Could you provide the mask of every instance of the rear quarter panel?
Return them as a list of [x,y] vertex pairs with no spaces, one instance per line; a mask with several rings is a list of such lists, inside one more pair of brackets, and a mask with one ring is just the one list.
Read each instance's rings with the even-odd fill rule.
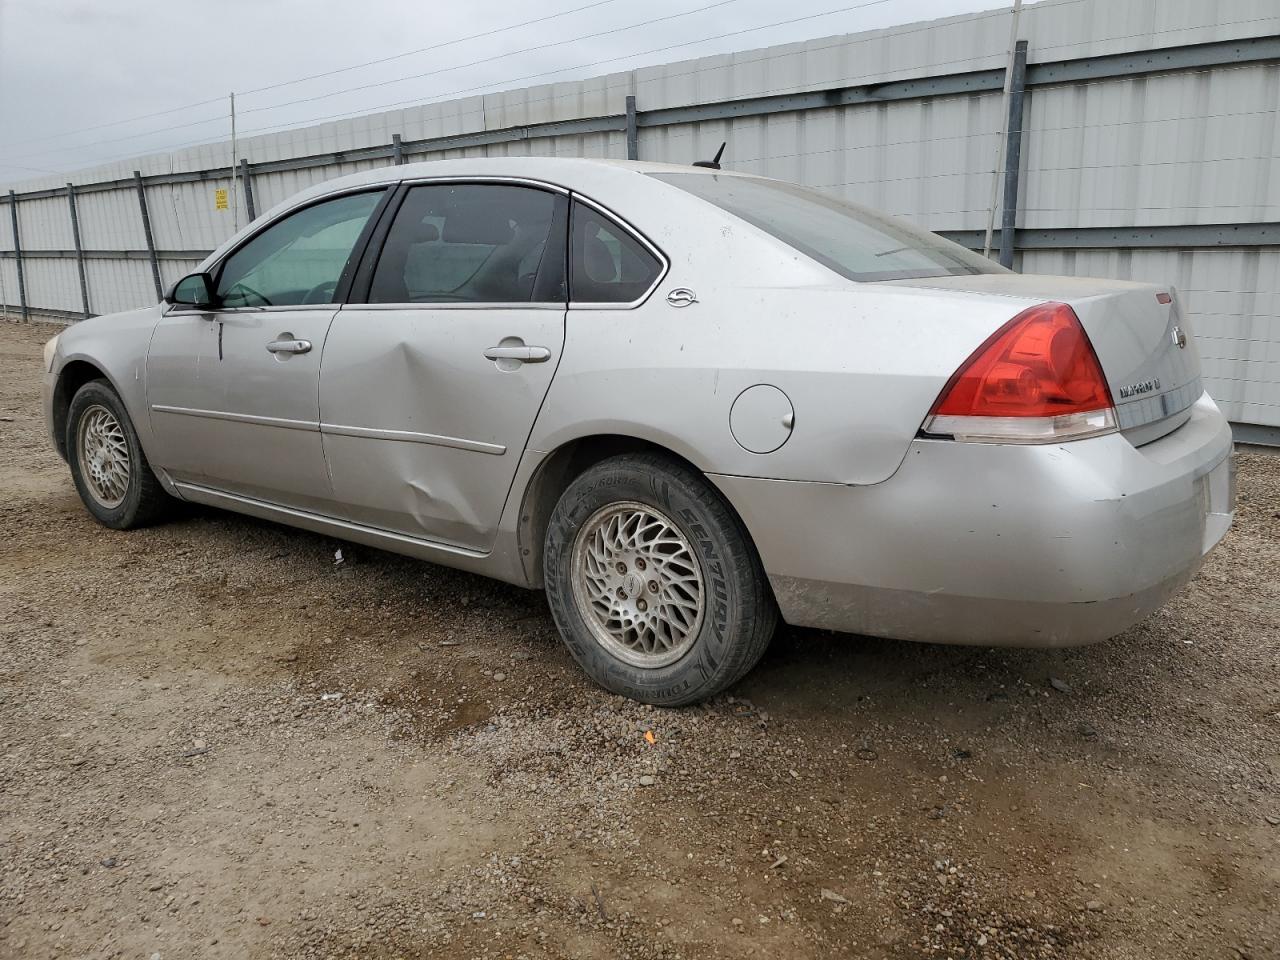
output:
[[[647,177],[634,177],[629,189],[603,190],[592,197],[640,230],[667,254],[672,267],[646,303],[632,310],[569,309],[563,356],[529,443],[542,453],[580,437],[603,433],[633,436],[667,447],[705,471],[777,479],[873,485],[893,475],[928,411],[951,374],[995,328],[1036,300],[846,281],[766,234],[681,191]],[[772,454],[751,453],[737,443],[730,428],[730,409],[743,389],[767,383],[787,393],[795,414],[790,438]],[[666,302],[667,293],[681,287],[693,290],[698,302],[680,309]]]
[[[757,286],[696,287],[700,302],[678,310],[665,302],[665,287],[694,286],[687,277],[675,276],[643,307],[634,311],[569,311],[565,352],[529,445],[545,452],[579,436],[609,433],[636,436],[668,447],[704,470],[746,476],[853,484],[875,484],[893,475],[946,380],[995,327],[1023,308],[1018,304],[932,295],[911,296],[867,286],[781,290]],[[730,428],[730,409],[741,392],[757,383],[774,385],[788,395],[795,414],[791,437],[772,454],[751,453],[738,444]]]

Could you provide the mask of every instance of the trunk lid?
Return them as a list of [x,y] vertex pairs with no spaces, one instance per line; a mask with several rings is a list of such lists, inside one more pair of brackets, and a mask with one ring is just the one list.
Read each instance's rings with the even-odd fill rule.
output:
[[[1072,306],[1093,345],[1115,402],[1119,427],[1137,445],[1154,440],[1181,425],[1189,415],[1189,409],[1202,394],[1199,357],[1176,293],[1171,286],[1099,279],[1009,274],[978,275],[890,281],[897,285],[1062,302]],[[1012,308],[1011,317],[1021,308]]]

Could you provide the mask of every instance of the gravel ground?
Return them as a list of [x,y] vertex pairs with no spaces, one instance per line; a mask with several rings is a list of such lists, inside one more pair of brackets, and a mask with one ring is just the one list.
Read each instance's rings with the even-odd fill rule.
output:
[[757,669],[730,694],[696,709],[656,711],[604,694],[582,678],[557,640],[542,595],[230,514],[193,509],[168,526],[124,534],[98,528],[79,504],[64,465],[46,444],[37,402],[40,345],[56,328],[0,323],[0,958],[460,958],[539,957],[1280,958],[1280,545],[1280,457],[1241,454],[1238,524],[1198,577],[1170,606],[1112,643],[1061,652],[942,648],[787,629]]

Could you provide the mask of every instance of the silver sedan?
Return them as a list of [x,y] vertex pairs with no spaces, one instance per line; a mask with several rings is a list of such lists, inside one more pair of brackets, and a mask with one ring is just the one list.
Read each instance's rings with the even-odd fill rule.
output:
[[778,622],[946,644],[1057,646],[1104,640],[1147,616],[1186,583],[1232,522],[1230,426],[1201,387],[1196,347],[1169,286],[1015,274],[939,237],[791,183],[709,169],[588,160],[512,158],[399,165],[331,181],[282,203],[223,245],[156,306],[76,324],[47,345],[44,402],[50,433],[89,512],[114,529],[156,522],[179,500],[213,505],[544,590],[569,650],[592,678],[617,693],[665,706],[696,702],[739,680],[761,658]]

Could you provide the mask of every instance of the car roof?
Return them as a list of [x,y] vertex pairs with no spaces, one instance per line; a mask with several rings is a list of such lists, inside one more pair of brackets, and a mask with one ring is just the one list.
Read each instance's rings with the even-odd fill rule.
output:
[[691,165],[596,158],[511,156],[505,157],[466,158],[423,161],[382,167],[327,181],[308,191],[306,195],[318,195],[357,186],[396,182],[408,179],[448,176],[513,176],[530,178],[570,187],[582,179],[594,182],[622,179],[635,174],[674,173],[741,175],[730,171],[719,171]]

